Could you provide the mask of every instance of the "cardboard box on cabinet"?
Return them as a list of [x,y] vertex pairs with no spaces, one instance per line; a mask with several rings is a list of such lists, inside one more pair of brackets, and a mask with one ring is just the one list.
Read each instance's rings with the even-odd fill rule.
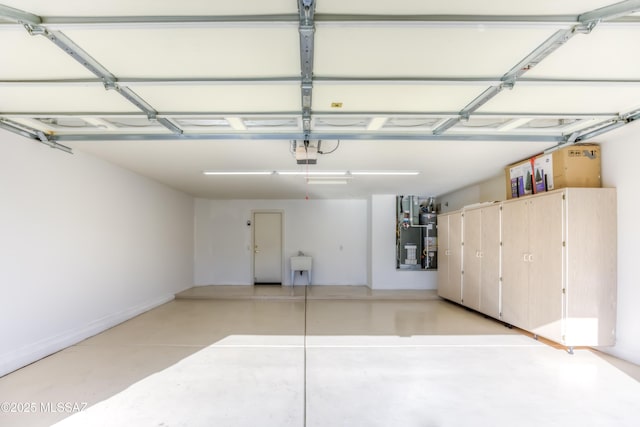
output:
[[530,158],[511,165],[505,168],[507,195],[508,199],[520,197],[533,194],[533,186],[532,181],[533,173],[532,162]]
[[599,144],[575,144],[554,151],[548,154],[541,154],[519,162],[505,168],[507,191],[507,199],[568,187],[601,187],[601,157]]
[[599,145],[595,144],[575,144],[553,152],[553,181],[555,189],[570,187],[601,187],[601,154]]

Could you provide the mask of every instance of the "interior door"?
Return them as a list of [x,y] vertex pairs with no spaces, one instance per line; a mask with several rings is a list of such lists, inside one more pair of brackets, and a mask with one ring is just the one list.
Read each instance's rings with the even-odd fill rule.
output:
[[282,212],[254,212],[254,284],[282,284]]

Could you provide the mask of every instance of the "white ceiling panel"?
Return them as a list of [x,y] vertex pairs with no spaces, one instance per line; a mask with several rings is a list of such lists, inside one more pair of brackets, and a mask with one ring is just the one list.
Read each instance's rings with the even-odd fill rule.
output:
[[[322,83],[314,86],[313,105],[313,110],[317,112],[335,111],[340,112],[373,112],[378,111],[401,112],[455,112],[460,110],[470,101],[480,94],[486,88],[482,86],[467,85],[457,86],[415,85],[369,85],[365,84],[355,85],[328,84]],[[342,103],[342,108],[332,108],[332,103]]]
[[507,15],[524,14],[528,15],[547,14],[577,14],[608,5],[612,1],[602,0],[566,0],[562,1],[552,0],[521,1],[505,0],[486,0],[482,1],[470,0],[433,1],[415,0],[404,0],[400,2],[392,2],[384,0],[317,0],[317,13],[374,14],[388,14],[392,15],[411,14],[473,14],[496,15]]
[[[564,142],[585,142],[616,127],[640,120],[640,84],[613,80],[640,80],[640,60],[633,49],[640,43],[639,13],[631,19],[620,19],[639,3],[610,0],[543,0],[523,2],[508,0],[454,0],[443,2],[416,0],[315,0],[316,10],[300,22],[297,0],[184,0],[179,2],[164,0],[0,0],[1,4],[42,16],[44,20],[0,7],[0,42],[6,48],[0,60],[0,129],[63,149],[67,143],[79,151],[85,150],[200,197],[300,197],[308,191],[312,197],[365,197],[374,192],[440,194],[500,173],[504,165]],[[354,178],[342,188],[310,189],[303,180],[291,181],[272,176],[259,180],[202,177],[202,169],[295,169],[290,140],[319,140],[336,151],[320,156],[316,169],[410,169],[422,172],[417,178]],[[586,20],[604,18],[589,35],[587,27],[577,25],[581,14],[612,5]],[[43,35],[31,36],[18,21],[26,21],[31,32]]]
[[294,76],[300,74],[299,43],[296,25],[268,25],[251,28],[235,25],[222,28],[151,28],[143,30],[139,29],[88,29],[64,31],[67,35],[117,77],[249,77]]
[[130,86],[134,91],[160,112],[258,112],[281,111],[297,111],[300,107],[300,89],[298,85],[247,85],[233,86],[222,85],[168,86]]
[[116,0],[98,1],[76,0],[55,1],[49,0],[3,0],[2,4],[43,16],[111,16],[134,15],[153,15],[158,16],[167,15],[195,15],[199,14],[212,15],[262,14],[296,13],[297,9],[296,0],[245,0],[238,2],[223,0]]
[[640,45],[640,33],[637,26],[609,26],[603,25],[595,28],[589,35],[578,35],[574,37],[567,43],[529,72],[526,77],[539,77],[609,79],[640,79],[640,56],[635,51],[636,47]]
[[368,27],[360,24],[340,25],[318,23],[316,32],[315,75],[320,76],[429,76],[470,76],[499,78],[555,32],[555,28],[545,27],[495,27],[487,28],[483,26],[421,26],[412,24]]
[[[417,177],[358,177],[341,186],[317,186],[305,184],[304,176],[219,177],[202,175],[203,170],[306,170],[305,166],[297,165],[290,151],[290,142],[285,140],[184,141],[138,141],[134,143],[124,141],[68,143],[72,147],[101,157],[198,197],[243,199],[260,198],[292,198],[304,199],[307,193],[311,199],[327,197],[344,198],[364,198],[371,194],[409,194],[440,195],[469,184],[470,176],[473,182],[491,177],[502,171],[502,167],[514,161],[536,154],[549,147],[549,143],[534,142],[520,144],[509,142],[475,141],[471,144],[463,141],[342,141],[334,153],[319,156],[318,164],[311,167],[317,170],[414,170],[421,172]],[[323,141],[323,146],[334,148],[336,141]]]
[[0,29],[0,42],[3,47],[0,71],[0,79],[33,79],[56,78],[90,78],[95,76],[43,36],[31,36],[22,26],[13,27]]
[[18,112],[77,112],[81,111],[104,112],[138,112],[138,110],[115,91],[108,91],[98,85],[91,86],[64,86],[41,88],[43,87],[0,86],[0,109],[3,113]]
[[512,112],[551,113],[611,113],[628,112],[633,109],[640,107],[640,85],[628,86],[615,86],[611,87],[579,85],[573,86],[547,85],[528,85],[518,85],[512,90],[504,90],[481,108],[477,111],[484,112]]

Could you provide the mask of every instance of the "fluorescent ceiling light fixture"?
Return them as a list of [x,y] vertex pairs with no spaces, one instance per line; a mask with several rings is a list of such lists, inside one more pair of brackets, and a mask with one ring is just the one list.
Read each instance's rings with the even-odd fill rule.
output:
[[279,175],[288,175],[309,176],[343,176],[347,175],[348,171],[290,171],[276,171],[275,173]]
[[222,176],[227,175],[271,175],[296,176],[313,177],[320,180],[334,177],[348,179],[354,176],[377,176],[415,176],[421,173],[418,171],[311,171],[305,172],[307,171],[204,171],[203,175],[218,175]]
[[498,129],[499,132],[503,132],[515,129],[531,121],[534,118],[517,118],[519,119],[514,119],[509,121],[500,127]]
[[377,175],[392,176],[413,176],[421,174],[419,171],[352,171],[349,175],[358,176],[373,175],[373,176]]
[[272,175],[275,173],[272,171],[204,171],[203,174],[206,175]]
[[369,131],[373,131],[381,129],[387,121],[389,117],[374,117],[369,123],[367,127],[368,132]]
[[307,184],[314,185],[342,185],[347,184],[347,179],[323,179],[311,178],[307,180]]
[[230,127],[234,129],[234,130],[245,131],[247,130],[246,125],[245,127],[244,123],[241,118],[235,117],[225,117],[225,120],[229,123]]

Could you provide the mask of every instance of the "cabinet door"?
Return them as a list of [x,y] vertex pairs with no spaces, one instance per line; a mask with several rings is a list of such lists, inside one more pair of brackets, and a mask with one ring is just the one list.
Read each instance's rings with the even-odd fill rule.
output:
[[500,311],[500,248],[501,234],[500,217],[501,213],[499,204],[482,209],[481,242],[481,262],[482,260],[481,275],[480,311],[490,316],[498,318]]
[[531,332],[562,343],[563,287],[563,205],[563,192],[537,197],[529,202],[529,248],[530,252],[529,279],[529,327]]
[[449,263],[449,281],[451,289],[452,300],[459,303],[462,298],[461,292],[462,278],[462,231],[463,225],[461,212],[457,212],[450,216],[449,229],[449,243],[451,255]]
[[482,273],[482,243],[481,239],[482,213],[481,209],[476,209],[463,212],[463,243],[462,250],[463,254],[462,279],[462,304],[476,310],[480,310],[481,279]]
[[453,213],[451,214],[441,215],[438,219],[438,240],[441,247],[438,271],[438,295],[442,297],[459,303],[461,300],[461,265],[461,213]]
[[444,298],[450,298],[449,281],[449,266],[450,262],[449,237],[449,223],[450,215],[440,215],[438,218],[438,222],[437,226],[438,230],[439,262],[437,273],[437,283],[438,295]]
[[503,204],[502,219],[503,244],[502,249],[502,320],[515,326],[525,329],[529,329],[529,264],[528,260],[529,254],[529,225],[528,200],[519,200]]

